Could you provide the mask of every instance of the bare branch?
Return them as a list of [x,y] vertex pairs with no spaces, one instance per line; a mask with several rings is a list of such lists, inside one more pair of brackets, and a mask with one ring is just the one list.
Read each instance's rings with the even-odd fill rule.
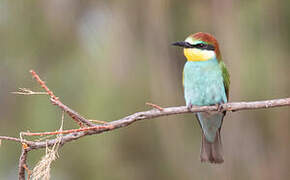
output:
[[25,95],[48,95],[48,93],[46,92],[35,92],[29,89],[25,88],[19,88],[17,92],[11,92],[12,94]]
[[[44,134],[38,133],[40,134],[36,134],[30,133],[33,135],[59,134],[63,134],[70,133],[62,137],[61,145],[66,143],[80,138],[84,136],[95,134],[99,134],[107,131],[111,131],[123,127],[125,127],[137,121],[142,120],[151,119],[163,116],[167,116],[171,115],[189,113],[197,112],[214,111],[218,111],[218,106],[195,106],[189,109],[185,106],[181,106],[179,107],[171,107],[165,108],[161,111],[154,109],[147,111],[142,112],[138,112],[118,120],[109,122],[104,125],[96,125],[93,127],[84,128],[72,130],[66,130],[58,132],[53,132]],[[283,106],[290,106],[290,98],[283,99],[278,99],[262,101],[244,102],[235,102],[223,104],[221,106],[223,111],[236,111],[252,109],[271,108]],[[51,140],[36,142],[32,141],[28,141],[24,142],[32,149],[44,148],[47,146],[52,146],[56,143],[56,139],[51,139]],[[30,135],[28,133],[24,135]]]
[[50,132],[33,132],[35,133],[29,132],[21,132],[22,135],[29,136],[41,136],[52,135],[67,134],[79,132],[82,132],[91,130],[95,130],[99,129],[98,130],[102,129],[113,128],[113,127],[109,125],[105,125],[103,126],[99,126],[89,127],[77,129],[73,129],[60,131]]
[[[119,128],[128,126],[133,123],[140,120],[144,120],[151,119],[163,116],[166,116],[178,114],[191,113],[211,111],[231,111],[250,110],[266,108],[271,108],[285,106],[290,106],[290,98],[267,100],[263,101],[241,102],[232,102],[219,105],[207,106],[194,106],[191,108],[184,106],[174,107],[170,107],[164,108],[154,104],[150,103],[145,103],[154,109],[148,111],[138,112],[133,114],[114,121],[108,122],[104,122],[100,125],[95,124],[67,106],[60,101],[33,70],[30,70],[31,74],[46,92],[44,93],[49,95],[52,104],[55,105],[61,109],[66,113],[82,127],[79,129],[63,130],[61,129],[57,131],[53,132],[39,132],[35,133],[31,132],[21,132],[21,138],[17,138],[4,136],[0,136],[0,140],[8,140],[18,142],[23,144],[22,153],[20,157],[19,164],[19,179],[25,179],[25,173],[27,153],[32,150],[43,148],[53,147],[57,144],[61,146],[64,144],[88,135],[99,134],[107,131],[111,131]],[[28,141],[22,138],[22,135],[31,136],[58,135],[62,135],[61,139],[57,137],[53,139],[37,141],[37,140],[32,141]],[[39,93],[26,89],[20,89],[20,92],[24,93],[25,95]],[[84,128],[83,125],[89,126]]]
[[27,157],[27,155],[29,151],[27,148],[22,148],[22,152],[19,160],[19,173],[18,171],[19,180],[25,180],[25,171],[27,167],[26,163]]
[[90,122],[93,122],[99,124],[107,124],[108,122],[107,121],[97,120],[89,119]]
[[30,70],[30,72],[35,79],[40,85],[47,93],[50,97],[56,100],[58,99],[50,89],[46,86],[45,82],[41,80],[37,73],[33,70]]
[[53,98],[50,99],[52,103],[53,104],[57,106],[63,110],[65,112],[73,119],[77,122],[79,122],[91,127],[94,126],[95,126],[95,124],[91,122],[79,114],[75,111],[71,109],[65,105],[59,100],[57,98],[57,100]]
[[152,107],[152,108],[159,109],[157,110],[163,111],[163,108],[155,104],[148,102],[145,103],[145,104]]
[[25,143],[28,144],[33,143],[33,141],[21,140],[23,139],[13,137],[5,136],[0,136],[0,140],[6,140],[13,141],[21,143]]
[[[181,106],[177,107],[171,107],[165,108],[161,111],[154,109],[147,111],[142,112],[138,112],[118,120],[109,122],[104,125],[94,125],[94,127],[83,128],[79,129],[71,130],[65,130],[61,132],[56,132],[41,134],[41,133],[33,135],[61,134],[68,134],[62,137],[61,145],[62,144],[75,140],[87,135],[98,134],[103,132],[110,131],[114,130],[118,128],[125,127],[137,121],[142,120],[151,119],[163,116],[167,116],[171,115],[189,113],[197,112],[214,111],[218,111],[218,106],[193,106],[190,110],[185,106]],[[254,109],[271,108],[283,106],[290,106],[290,98],[283,99],[276,99],[263,101],[243,102],[235,102],[223,104],[221,106],[223,111],[236,111]],[[45,141],[41,141],[39,142],[22,140],[17,138],[2,136],[0,136],[0,139],[5,140],[10,140],[20,142],[24,142],[32,149],[46,148],[46,145],[51,146],[56,143],[56,139],[53,139]],[[68,111],[78,118],[84,118],[79,116],[79,115],[74,113],[74,111],[67,107],[67,111]],[[29,133],[25,133],[27,134],[22,135],[29,135]]]
[[94,126],[94,124],[84,118],[76,112],[70,109],[60,101],[58,97],[56,97],[52,91],[47,87],[44,81],[42,81],[38,74],[33,70],[30,70],[30,72],[35,79],[46,92],[50,97],[51,101],[53,104],[58,106],[68,114],[74,120],[82,127],[82,123],[86,124],[88,126]]

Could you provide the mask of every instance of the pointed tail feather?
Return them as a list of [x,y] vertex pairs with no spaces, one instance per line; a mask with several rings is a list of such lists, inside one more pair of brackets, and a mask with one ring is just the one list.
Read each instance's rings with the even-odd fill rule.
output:
[[205,139],[207,138],[205,136],[202,132],[202,144],[200,158],[201,158],[201,162],[220,163],[223,163],[224,161],[223,159],[222,146],[220,132],[218,129],[214,142],[212,143]]

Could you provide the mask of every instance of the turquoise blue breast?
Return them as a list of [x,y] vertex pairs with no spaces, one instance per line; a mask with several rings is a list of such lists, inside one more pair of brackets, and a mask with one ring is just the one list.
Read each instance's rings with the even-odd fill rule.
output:
[[[192,61],[188,61],[185,65],[183,75],[184,90],[184,94],[187,106],[191,104],[200,106],[205,105],[210,105],[227,102],[227,99],[225,91],[221,69],[217,60],[213,59],[208,61],[197,61],[199,62]],[[205,112],[197,113],[198,119],[202,128],[204,134],[206,138],[209,142],[214,142],[216,135],[216,133],[221,126],[224,114],[219,112],[210,112],[212,113]]]
[[227,99],[225,91],[221,69],[217,60],[215,59],[205,61],[187,61],[184,68],[183,76],[184,94],[187,105],[191,104],[200,106],[205,105],[210,105],[227,102]]

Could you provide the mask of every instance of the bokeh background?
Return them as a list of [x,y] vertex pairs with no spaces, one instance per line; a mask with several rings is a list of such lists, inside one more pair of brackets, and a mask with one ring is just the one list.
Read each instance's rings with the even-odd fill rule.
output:
[[[60,128],[61,110],[51,105],[46,96],[20,96],[9,93],[20,87],[25,87],[36,90],[41,90],[28,73],[30,69],[35,69],[62,101],[88,118],[108,121],[115,120],[135,112],[149,109],[144,102],[152,102],[165,107],[170,106],[184,105],[182,82],[182,71],[185,60],[180,49],[170,46],[172,42],[182,40],[192,33],[202,31],[214,34],[220,43],[223,58],[231,74],[230,101],[245,101],[289,97],[290,93],[289,71],[290,67],[290,2],[270,0],[221,0],[217,1],[187,0],[148,0],[144,1],[130,0],[91,1],[87,0],[40,0],[22,1],[0,0],[0,135],[19,136],[19,131],[53,131]],[[201,164],[199,158],[201,131],[193,115],[189,114],[164,117],[142,122],[108,133],[87,137],[66,145],[59,152],[60,158],[52,164],[52,179],[63,180],[92,179],[121,180],[174,179],[288,179],[290,175],[290,158],[289,107],[272,109],[236,112],[228,114],[224,121],[222,134],[225,158],[225,163],[221,165]],[[16,179],[18,160],[21,148],[18,143],[3,141],[0,150],[0,179]],[[33,167],[45,152],[41,150],[29,154],[28,166]],[[65,129],[78,127],[66,116]]]

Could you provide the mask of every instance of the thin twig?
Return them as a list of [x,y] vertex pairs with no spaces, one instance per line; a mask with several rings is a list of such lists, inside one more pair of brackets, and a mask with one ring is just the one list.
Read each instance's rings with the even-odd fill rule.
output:
[[94,126],[95,126],[95,124],[91,122],[82,116],[78,113],[62,103],[60,100],[56,100],[53,98],[49,99],[51,100],[52,104],[57,106],[67,113],[69,116],[77,122],[79,122],[91,127]]
[[[72,117],[72,119],[76,121],[79,125],[81,127],[83,127],[82,123],[83,123],[89,126],[94,126],[94,124],[82,117],[77,113],[75,112],[70,113],[72,112],[65,110],[67,109],[65,105],[60,101],[58,97],[56,97],[52,91],[48,88],[44,81],[42,81],[38,74],[33,70],[30,70],[30,74],[31,73],[33,77],[47,93],[51,98],[52,103],[58,106],[65,111],[68,115]],[[79,118],[75,118],[77,117],[73,114],[77,114]]]
[[25,180],[25,172],[27,167],[26,163],[27,157],[27,155],[29,151],[27,148],[22,148],[22,152],[19,160],[19,170],[18,174],[19,180]]
[[58,99],[50,89],[46,86],[45,82],[41,80],[37,73],[33,70],[30,70],[30,72],[32,75],[40,85],[47,93],[50,97],[56,100],[58,100]]
[[163,108],[155,104],[148,102],[145,103],[145,104],[152,107],[161,111],[163,111]]
[[24,140],[20,138],[11,137],[7,136],[0,136],[0,140],[5,140],[17,142],[22,143],[24,143],[29,144],[34,142],[32,141],[30,141]]
[[113,126],[111,125],[106,125],[102,126],[99,126],[89,127],[77,129],[73,129],[60,131],[50,132],[21,132],[22,135],[29,136],[40,136],[51,135],[68,134],[72,133],[81,132],[92,130],[103,130],[113,128]]
[[12,94],[25,95],[48,95],[48,93],[46,92],[35,92],[29,89],[25,88],[19,88],[17,92],[11,92]]
[[28,165],[24,164],[23,167],[27,173],[27,180],[30,180],[30,175],[31,177],[32,171],[26,166]]
[[93,122],[99,124],[107,124],[108,122],[107,121],[97,120],[89,119],[90,122]]

